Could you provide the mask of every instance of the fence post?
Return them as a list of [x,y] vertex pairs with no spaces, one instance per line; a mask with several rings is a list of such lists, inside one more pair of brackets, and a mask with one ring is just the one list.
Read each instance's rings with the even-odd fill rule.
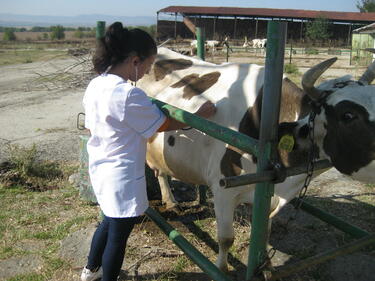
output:
[[[269,164],[271,160],[277,160],[277,130],[279,117],[283,68],[286,34],[286,22],[269,21],[267,29],[267,51],[265,69],[264,93],[262,105],[262,111],[257,172],[261,172],[270,169]],[[255,275],[256,271],[267,260],[266,246],[268,238],[268,229],[270,205],[274,190],[274,184],[270,182],[266,182],[256,184],[254,203],[252,209],[252,216],[253,220],[250,243],[247,273],[246,274],[246,280],[250,280]]]
[[205,32],[204,28],[200,27],[198,27],[196,28],[197,46],[197,55],[200,59],[204,61],[205,59]]
[[103,38],[105,33],[105,21],[97,21],[96,34],[96,38],[97,40]]

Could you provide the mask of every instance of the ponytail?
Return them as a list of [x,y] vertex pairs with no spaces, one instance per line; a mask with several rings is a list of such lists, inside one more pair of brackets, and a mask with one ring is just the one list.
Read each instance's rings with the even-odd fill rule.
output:
[[137,55],[142,60],[143,60],[157,53],[157,49],[156,44],[152,37],[146,32],[140,29],[133,29],[129,30],[123,27],[122,23],[116,22],[108,27],[104,37],[98,40],[97,45],[93,59],[94,70],[99,74],[103,73],[110,67],[122,62],[131,55]]

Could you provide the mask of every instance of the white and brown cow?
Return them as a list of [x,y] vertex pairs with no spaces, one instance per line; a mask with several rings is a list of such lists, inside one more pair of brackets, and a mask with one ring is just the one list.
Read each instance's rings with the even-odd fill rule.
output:
[[265,39],[254,39],[251,41],[252,43],[253,48],[265,48],[267,43],[267,39],[263,38]]
[[[224,41],[210,40],[206,40],[204,46],[205,44],[205,51],[207,52],[209,51],[213,53],[214,54],[216,50],[224,44]],[[198,42],[197,40],[192,40],[190,44],[190,55],[193,56],[196,54],[197,54]]]
[[[217,112],[211,120],[221,125],[241,132],[255,138],[259,138],[259,129],[264,76],[264,68],[254,64],[227,64],[217,65],[181,55],[164,48],[159,48],[157,60],[150,73],[137,84],[151,96],[191,112],[195,111],[204,101],[209,100],[216,104]],[[207,185],[211,188],[214,198],[214,205],[217,224],[217,232],[219,247],[219,253],[216,265],[223,270],[227,270],[227,253],[234,240],[233,217],[235,207],[242,203],[253,203],[254,195],[254,184],[230,189],[225,189],[219,185],[219,180],[224,177],[256,172],[255,158],[201,132],[191,129],[156,134],[148,143],[147,161],[151,168],[158,170],[162,189],[168,190],[164,175],[170,175],[186,183]],[[347,109],[348,114],[342,118],[349,119],[354,115],[361,128],[358,134],[364,138],[370,137],[370,140],[364,140],[361,144],[374,143],[374,98],[370,95],[375,89],[371,86],[361,86],[356,82],[348,82],[344,88],[337,84],[324,84],[322,89],[313,87],[315,80],[321,73],[315,71],[304,79],[304,87],[315,99],[322,91],[331,95],[325,100],[327,107],[321,107],[316,120],[316,135],[330,157],[338,138],[330,135],[336,134],[338,128],[330,128],[336,125],[336,111]],[[310,111],[309,103],[310,99],[304,92],[289,80],[284,77],[282,88],[282,98],[280,114],[280,122],[293,122],[283,124],[280,128],[280,132],[295,133],[297,138],[295,148],[291,153],[282,153],[281,160],[284,166],[296,165],[306,163],[308,147],[306,141],[305,117]],[[296,196],[302,187],[306,176],[304,174],[287,178],[284,182],[275,185],[275,195],[272,200],[271,215],[276,214],[278,210]],[[347,146],[332,154],[345,153],[353,147]],[[357,135],[352,135],[350,132],[339,137],[357,139]],[[375,159],[374,153],[367,152],[370,158]],[[303,123],[292,123],[301,118]],[[362,161],[360,167],[356,166],[357,171],[361,171]],[[336,92],[341,94],[336,98]]]

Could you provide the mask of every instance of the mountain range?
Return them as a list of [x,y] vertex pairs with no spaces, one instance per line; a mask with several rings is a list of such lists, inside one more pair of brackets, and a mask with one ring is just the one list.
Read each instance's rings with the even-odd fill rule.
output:
[[121,21],[124,25],[133,26],[145,25],[146,26],[156,24],[156,17],[148,16],[117,16],[94,14],[86,15],[70,16],[66,16],[26,15],[0,13],[0,26],[13,27],[23,27],[42,26],[61,25],[67,27],[76,27],[80,26],[85,27],[91,27],[96,26],[96,21],[104,21],[108,24],[117,21]]

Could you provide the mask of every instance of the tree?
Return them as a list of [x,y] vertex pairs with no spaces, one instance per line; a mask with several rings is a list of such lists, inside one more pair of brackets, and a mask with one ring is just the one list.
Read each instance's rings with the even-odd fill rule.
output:
[[358,1],[356,6],[360,11],[360,12],[364,13],[371,12],[375,12],[375,0],[360,0],[362,1]]
[[74,32],[74,37],[82,39],[82,37],[83,39],[85,35],[83,31],[79,29]]
[[148,33],[153,37],[155,37],[156,33],[156,25],[151,25],[149,26],[138,26],[132,27],[134,26],[128,26],[129,29],[137,28],[142,30]]
[[64,27],[60,25],[56,25],[58,26],[51,26],[51,31],[52,31],[51,35],[51,39],[53,40],[57,39],[58,40],[63,39],[65,38]]
[[3,36],[3,40],[6,41],[15,41],[16,39],[15,32],[14,34],[14,29],[10,28],[5,28],[4,34]]
[[33,26],[30,31],[33,32],[49,32],[50,30],[50,28],[49,27]]
[[319,40],[324,40],[328,39],[331,35],[329,31],[330,24],[327,18],[326,18],[322,16],[317,17],[315,20],[308,23],[307,22],[306,30],[306,34],[308,38],[314,41]]

